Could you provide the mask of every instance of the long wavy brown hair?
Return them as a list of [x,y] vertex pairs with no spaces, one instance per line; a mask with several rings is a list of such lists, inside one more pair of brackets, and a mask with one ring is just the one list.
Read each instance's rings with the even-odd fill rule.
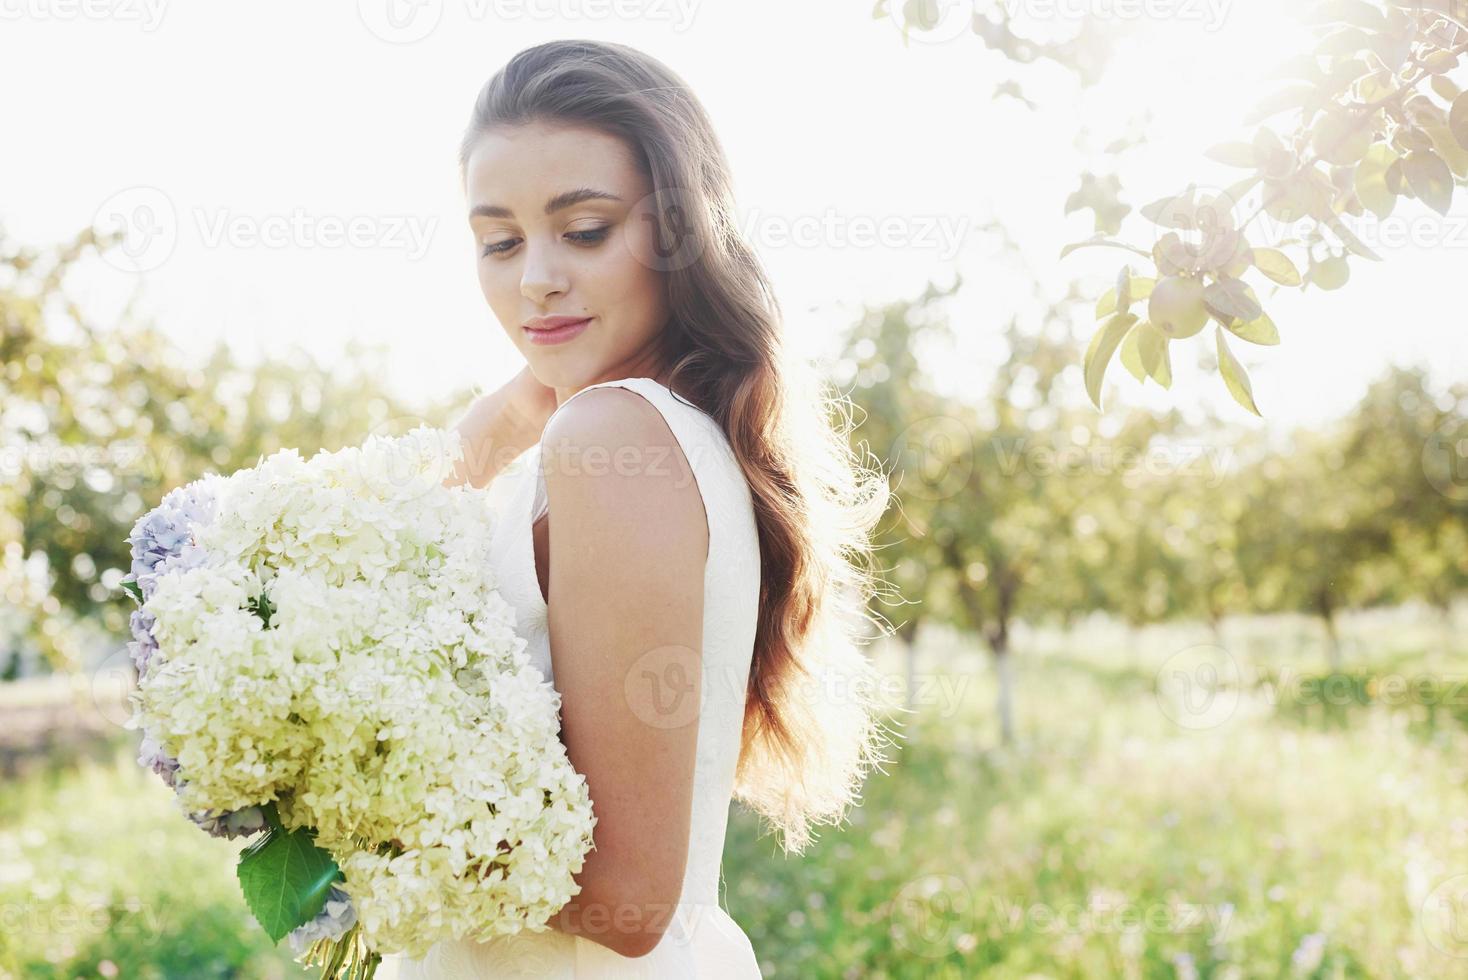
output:
[[875,698],[877,676],[861,648],[870,623],[889,633],[885,620],[871,612],[870,597],[885,586],[874,567],[870,536],[889,501],[888,476],[851,445],[851,404],[784,345],[781,310],[764,270],[738,231],[728,162],[705,111],[684,81],[656,59],[626,45],[584,40],[557,40],[519,51],[478,94],[459,154],[462,169],[481,135],[493,127],[549,122],[591,127],[621,138],[633,151],[653,187],[659,254],[675,258],[663,269],[671,315],[656,352],[670,383],[722,426],[751,488],[762,559],[759,616],[748,688],[734,796],[774,824],[787,851],[803,851],[816,824],[839,824],[859,795],[868,768],[886,761],[882,750],[890,741]]

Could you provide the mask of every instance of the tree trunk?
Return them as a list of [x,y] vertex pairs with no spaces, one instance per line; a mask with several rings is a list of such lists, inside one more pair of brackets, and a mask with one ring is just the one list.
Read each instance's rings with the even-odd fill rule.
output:
[[1331,673],[1339,673],[1342,669],[1342,659],[1339,638],[1334,617],[1334,610],[1327,604],[1322,604],[1320,611],[1326,630],[1327,655]]
[[1439,615],[1439,624],[1441,631],[1441,646],[1443,655],[1452,655],[1454,637],[1452,600],[1450,596],[1434,603]]
[[996,707],[1000,723],[1001,743],[1007,746],[1012,745],[1014,741],[1013,697],[1014,689],[1012,660],[1008,647],[1007,633],[1002,633],[995,637],[996,641],[993,645],[993,652],[997,681]]

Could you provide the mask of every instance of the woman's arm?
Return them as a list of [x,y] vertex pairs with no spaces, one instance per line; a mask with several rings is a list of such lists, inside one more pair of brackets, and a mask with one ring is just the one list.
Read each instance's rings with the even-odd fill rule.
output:
[[464,448],[464,459],[455,465],[455,472],[443,481],[443,486],[451,487],[466,483],[477,489],[484,487],[511,462],[540,438],[547,420],[556,408],[555,390],[539,383],[527,366],[499,389],[475,400],[454,428],[461,435]]
[[573,766],[586,777],[597,821],[593,849],[577,879],[582,891],[551,921],[555,928],[587,938],[625,956],[643,956],[657,946],[680,901],[689,842],[700,694],[704,571],[709,539],[704,505],[681,448],[657,409],[633,391],[608,387],[584,393],[558,415],[546,432],[544,463],[550,510],[549,630],[555,685],[562,695],[563,739]]

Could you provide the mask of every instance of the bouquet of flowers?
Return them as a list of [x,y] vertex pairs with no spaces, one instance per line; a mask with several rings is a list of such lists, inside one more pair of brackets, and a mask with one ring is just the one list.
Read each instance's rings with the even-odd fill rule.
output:
[[584,778],[572,768],[559,737],[559,693],[532,664],[514,627],[514,610],[499,596],[489,551],[494,519],[484,490],[442,484],[463,452],[456,432],[422,426],[407,434],[304,459],[285,449],[227,477],[211,474],[171,492],[131,531],[132,568],[123,585],[134,600],[129,649],[138,675],[128,727],[143,731],[140,760],[174,789],[181,811],[208,833],[226,838],[260,835],[240,853],[237,874],[246,903],[275,943],[288,936],[299,960],[323,967],[322,977],[371,977],[386,952],[422,956],[435,941],[543,930],[549,917],[574,896],[595,821]]

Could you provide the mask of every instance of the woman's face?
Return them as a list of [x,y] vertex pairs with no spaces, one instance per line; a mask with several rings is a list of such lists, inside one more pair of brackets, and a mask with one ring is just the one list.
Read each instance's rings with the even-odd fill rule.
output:
[[[635,376],[655,377],[654,342],[669,319],[663,274],[657,267],[650,182],[622,140],[597,130],[575,126],[537,123],[493,129],[481,136],[468,159],[465,174],[469,218],[475,241],[480,286],[492,311],[541,383],[557,389],[560,401],[589,384]],[[556,343],[538,342],[524,324],[534,317],[591,318],[575,335]]]

